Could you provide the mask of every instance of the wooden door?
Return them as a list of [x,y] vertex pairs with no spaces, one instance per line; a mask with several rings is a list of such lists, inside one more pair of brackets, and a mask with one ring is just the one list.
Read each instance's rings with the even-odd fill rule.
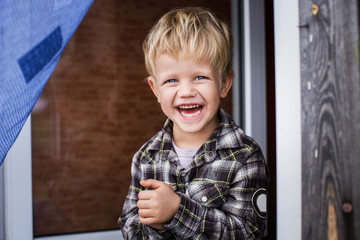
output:
[[344,1],[340,0],[299,0],[300,12],[299,27],[300,35],[302,116],[302,239],[360,239],[360,114],[359,41],[359,3],[355,0]]

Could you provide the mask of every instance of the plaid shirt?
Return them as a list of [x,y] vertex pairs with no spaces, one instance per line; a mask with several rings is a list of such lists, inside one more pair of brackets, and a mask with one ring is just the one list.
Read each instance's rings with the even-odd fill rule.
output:
[[[132,182],[123,207],[123,212],[118,222],[126,239],[254,239],[261,239],[265,228],[266,212],[260,212],[256,207],[254,200],[257,192],[262,191],[265,197],[268,177],[268,171],[259,145],[251,138],[246,135],[223,110],[219,109],[218,115],[219,119],[219,124],[212,134],[196,153],[189,167],[185,169],[180,166],[178,158],[172,144],[172,123],[168,118],[163,129],[147,142],[134,156],[132,164]],[[164,225],[165,230],[159,231],[139,222],[137,203],[138,193],[145,189],[140,184],[140,180],[155,179],[166,183],[174,187],[175,191],[181,198],[180,206],[172,221]]]

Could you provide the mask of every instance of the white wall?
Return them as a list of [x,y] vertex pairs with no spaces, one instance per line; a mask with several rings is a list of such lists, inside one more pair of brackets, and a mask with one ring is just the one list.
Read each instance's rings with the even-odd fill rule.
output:
[[294,240],[301,239],[301,99],[300,76],[300,50],[298,21],[299,17],[298,1],[280,0],[274,0],[274,17],[275,39],[275,71],[276,93],[276,112],[277,178],[277,240]]

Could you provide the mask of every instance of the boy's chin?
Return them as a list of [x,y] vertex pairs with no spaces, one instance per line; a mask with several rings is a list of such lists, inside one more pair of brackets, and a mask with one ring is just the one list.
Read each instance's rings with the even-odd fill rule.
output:
[[216,124],[207,123],[203,121],[201,120],[203,119],[199,119],[196,121],[193,120],[185,121],[184,120],[175,122],[174,127],[175,125],[177,129],[186,134],[203,134],[206,132],[210,132],[210,133],[216,128]]

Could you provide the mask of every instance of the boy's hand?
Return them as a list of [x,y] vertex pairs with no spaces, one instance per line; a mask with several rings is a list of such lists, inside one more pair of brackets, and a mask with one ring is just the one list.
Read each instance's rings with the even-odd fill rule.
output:
[[142,224],[148,225],[158,230],[164,230],[163,224],[171,220],[177,211],[179,207],[181,199],[179,195],[174,192],[172,187],[163,182],[151,179],[143,181],[139,183],[144,187],[150,187],[155,190],[147,190],[141,191],[138,195],[139,201],[138,199],[137,205],[139,209],[139,219]]

